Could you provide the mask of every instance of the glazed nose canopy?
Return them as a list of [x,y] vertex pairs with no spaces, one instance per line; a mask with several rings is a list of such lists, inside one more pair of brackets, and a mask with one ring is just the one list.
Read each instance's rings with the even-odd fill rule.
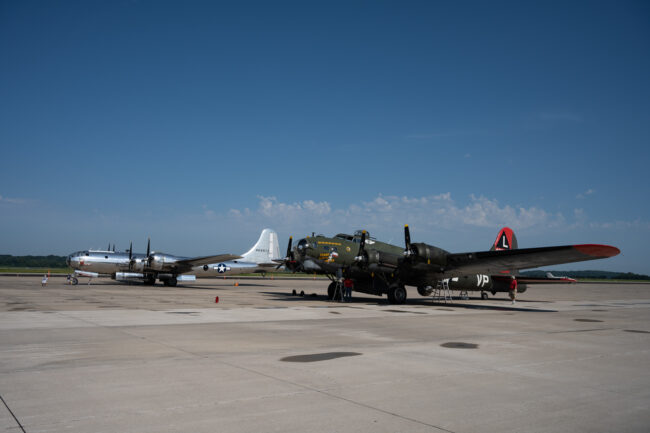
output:
[[298,253],[302,256],[304,256],[306,253],[308,248],[310,248],[309,244],[307,240],[303,238],[298,242],[297,247]]

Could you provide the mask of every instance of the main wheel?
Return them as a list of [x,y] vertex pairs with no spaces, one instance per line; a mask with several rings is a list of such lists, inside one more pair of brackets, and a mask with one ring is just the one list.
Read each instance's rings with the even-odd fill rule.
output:
[[328,300],[336,300],[340,300],[340,294],[336,293],[336,299],[335,299],[335,295],[337,282],[333,281],[332,281],[328,287]]
[[481,299],[486,300],[488,299],[488,294],[485,292],[481,292]]
[[71,280],[71,281],[73,285],[77,285],[78,283],[78,279],[75,277],[74,276]]
[[407,293],[405,287],[401,285],[391,285],[388,289],[388,299],[389,303],[394,304],[402,304],[406,301]]

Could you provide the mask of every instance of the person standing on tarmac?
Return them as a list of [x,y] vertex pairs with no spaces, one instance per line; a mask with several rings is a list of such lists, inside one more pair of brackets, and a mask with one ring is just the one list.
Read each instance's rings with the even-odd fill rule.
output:
[[351,300],[351,294],[353,286],[353,284],[352,280],[348,277],[346,277],[343,283],[344,289],[344,298],[346,302],[350,302]]
[[517,281],[515,277],[513,276],[511,280],[510,286],[509,289],[509,295],[513,305],[516,303],[517,285]]

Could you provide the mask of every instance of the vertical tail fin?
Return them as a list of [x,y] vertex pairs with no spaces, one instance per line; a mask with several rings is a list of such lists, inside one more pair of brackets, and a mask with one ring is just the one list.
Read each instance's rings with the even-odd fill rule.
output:
[[499,232],[494,243],[489,251],[509,250],[518,248],[518,243],[515,235],[512,229],[504,226]]
[[256,263],[266,263],[264,264],[273,263],[273,260],[281,259],[277,233],[273,230],[269,229],[264,229],[261,234],[256,244],[247,252],[243,254],[241,261]]

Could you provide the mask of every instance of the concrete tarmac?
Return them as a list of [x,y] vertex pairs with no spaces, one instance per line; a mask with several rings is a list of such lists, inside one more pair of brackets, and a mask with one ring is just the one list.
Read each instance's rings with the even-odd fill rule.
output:
[[[444,303],[421,297],[411,287],[406,305],[388,305],[385,299],[355,293],[352,303],[329,302],[325,298],[327,280],[238,280],[205,279],[177,288],[119,284],[105,278],[69,287],[62,278],[52,278],[46,287],[41,287],[41,276],[0,278],[0,432],[435,432],[650,432],[650,284],[588,284],[533,286],[512,306],[504,293],[485,301],[475,298]],[[293,289],[306,292],[304,297],[290,295]]]

